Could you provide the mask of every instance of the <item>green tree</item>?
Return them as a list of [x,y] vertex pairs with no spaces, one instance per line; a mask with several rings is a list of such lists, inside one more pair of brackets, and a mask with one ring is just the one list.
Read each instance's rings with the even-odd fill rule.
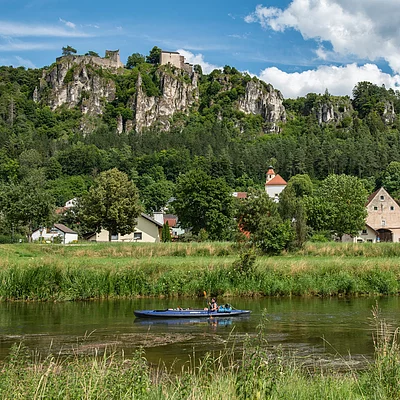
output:
[[1,209],[9,226],[26,233],[29,242],[31,242],[33,230],[41,226],[47,226],[53,222],[55,217],[54,212],[55,208],[52,197],[48,191],[44,189],[44,177],[39,173],[30,175],[17,184],[14,183],[4,186],[1,201]]
[[144,187],[140,192],[140,196],[143,203],[145,207],[146,212],[150,213],[161,210],[166,206],[168,202],[171,198],[173,194],[174,188],[174,184],[171,182],[166,180],[162,180],[154,183],[154,181]]
[[118,233],[124,235],[130,234],[134,231],[141,208],[139,201],[138,191],[133,182],[129,181],[128,176],[124,173],[115,168],[101,173],[94,183],[87,194],[82,197],[80,207],[80,217],[85,225],[99,233],[103,228],[109,231],[109,241],[111,241],[111,235]]
[[159,64],[160,62],[161,51],[162,51],[159,47],[155,46],[154,46],[147,57],[146,58],[146,62],[152,64]]
[[128,57],[126,65],[126,68],[131,69],[137,66],[146,62],[146,60],[145,56],[139,53],[134,53]]
[[172,241],[170,229],[168,221],[165,222],[162,229],[162,242],[170,242]]
[[99,57],[99,54],[97,52],[90,50],[86,53],[85,54],[86,56]]
[[68,45],[69,46],[62,47],[62,55],[64,56],[68,56],[74,54],[78,53],[76,52],[78,51],[74,48]]
[[400,198],[400,162],[396,161],[392,161],[383,172],[381,180],[382,184],[389,194],[397,198]]
[[279,198],[279,208],[282,218],[291,222],[295,230],[296,236],[294,244],[295,247],[301,247],[306,240],[307,234],[307,219],[306,208],[304,202],[304,197],[312,195],[313,189],[313,185],[308,175],[304,174],[299,174],[292,177],[289,181],[286,187],[281,194]]
[[213,178],[203,171],[192,170],[185,174],[178,177],[175,193],[176,200],[173,205],[183,228],[191,228],[194,234],[199,234],[200,230],[205,230],[211,240],[223,240],[229,238],[232,231],[233,217],[233,200],[232,191],[223,178]]
[[250,242],[267,254],[278,254],[283,250],[288,248],[294,237],[294,230],[289,220],[283,220],[278,211],[278,205],[266,194],[264,190],[258,190],[250,189],[246,198],[238,201],[237,219],[241,230],[250,234]]
[[361,180],[353,176],[332,174],[325,179],[317,190],[313,200],[308,200],[307,208],[307,212],[309,216],[309,224],[316,230],[329,230],[340,238],[345,234],[356,235],[364,226],[367,213],[365,206],[368,194]]

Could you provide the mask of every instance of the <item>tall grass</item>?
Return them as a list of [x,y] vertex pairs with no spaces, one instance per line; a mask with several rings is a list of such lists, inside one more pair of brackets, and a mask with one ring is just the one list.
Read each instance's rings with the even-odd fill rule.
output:
[[140,350],[129,358],[115,352],[105,353],[100,357],[96,351],[91,355],[61,358],[50,355],[42,361],[37,354],[28,352],[24,345],[14,345],[8,360],[1,365],[0,384],[0,398],[5,399],[191,399],[236,399],[240,400],[255,399],[330,399],[334,400],[347,399],[400,399],[400,349],[398,339],[398,330],[393,330],[383,321],[376,318],[375,349],[375,359],[366,370],[337,372],[320,368],[317,364],[310,366],[278,350],[270,353],[261,328],[258,337],[246,340],[240,357],[234,357],[234,343],[229,343],[222,352],[214,354],[208,353],[201,361],[194,358],[177,373],[167,370],[161,366],[152,366],[147,363],[144,353]]
[[[240,249],[229,243],[168,243],[164,244],[91,244],[82,246],[0,245],[0,300],[72,300],[114,298],[132,298],[140,296],[162,296],[169,297],[202,295],[205,290],[211,295],[238,296],[337,296],[360,295],[398,295],[400,291],[400,258],[396,254],[398,244],[356,244],[308,244],[300,252],[272,257],[240,253]],[[358,255],[360,248],[368,255]]]

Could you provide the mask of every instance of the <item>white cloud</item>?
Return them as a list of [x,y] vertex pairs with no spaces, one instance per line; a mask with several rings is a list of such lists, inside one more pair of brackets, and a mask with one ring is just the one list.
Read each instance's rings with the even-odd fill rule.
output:
[[71,30],[60,27],[48,25],[31,25],[22,23],[18,23],[6,21],[0,21],[0,35],[6,35],[10,37],[88,37],[92,36],[92,35],[76,30]]
[[205,61],[204,58],[203,54],[199,53],[200,54],[194,54],[188,51],[182,49],[178,49],[177,52],[183,56],[185,57],[185,61],[192,64],[199,64],[202,68],[204,74],[208,74],[212,72],[215,69],[221,69],[222,67],[211,64]]
[[23,66],[29,68],[35,69],[36,67],[33,63],[33,62],[28,59],[25,59],[19,56],[15,56],[19,64],[19,66]]
[[368,81],[375,84],[380,85],[384,84],[386,88],[392,88],[397,89],[400,85],[400,75],[392,75],[382,72],[375,64],[367,64],[360,66],[354,63],[339,67],[335,66],[321,66],[315,70],[309,70],[298,73],[287,73],[275,67],[267,68],[261,72],[259,77],[266,82],[272,84],[276,89],[280,90],[285,98],[295,98],[299,96],[304,96],[308,93],[312,92],[317,93],[324,93],[326,88],[332,95],[347,95],[351,96],[352,90],[357,83],[363,81]]
[[59,18],[59,21],[66,25],[68,27],[74,29],[76,28],[76,24],[72,22],[64,20],[65,19]]
[[58,45],[49,43],[33,42],[26,42],[10,40],[6,40],[6,42],[4,43],[0,43],[0,51],[22,51],[43,50],[47,50],[54,49],[59,47]]
[[376,60],[383,57],[395,72],[400,72],[400,26],[398,22],[400,18],[400,2],[396,0],[386,0],[382,2],[374,0],[293,0],[285,10],[273,7],[265,7],[258,5],[254,12],[245,17],[245,21],[249,23],[258,22],[262,27],[271,29],[280,32],[292,28],[300,32],[305,39],[314,39],[318,41],[327,41],[331,43],[334,52],[344,55],[354,54],[363,59]]

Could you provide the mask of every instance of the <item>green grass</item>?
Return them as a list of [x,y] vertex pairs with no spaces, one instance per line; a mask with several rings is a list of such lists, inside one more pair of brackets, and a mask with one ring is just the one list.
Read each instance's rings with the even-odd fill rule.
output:
[[201,296],[204,290],[211,295],[238,296],[327,296],[360,295],[398,295],[400,291],[400,244],[343,244],[339,243],[323,244],[308,244],[300,251],[273,257],[258,255],[254,265],[248,270],[237,265],[241,249],[231,243],[175,243],[143,244],[86,244],[74,246],[26,244],[10,245],[0,245],[0,300],[69,300],[110,298],[131,298],[139,296]]

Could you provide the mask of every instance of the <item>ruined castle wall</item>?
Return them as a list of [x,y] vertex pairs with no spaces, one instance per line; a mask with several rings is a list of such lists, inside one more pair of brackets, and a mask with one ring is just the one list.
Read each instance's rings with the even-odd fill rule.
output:
[[169,63],[177,68],[182,68],[182,64],[184,64],[184,57],[179,54],[180,53],[165,52],[161,52],[160,61],[160,65],[164,65]]

